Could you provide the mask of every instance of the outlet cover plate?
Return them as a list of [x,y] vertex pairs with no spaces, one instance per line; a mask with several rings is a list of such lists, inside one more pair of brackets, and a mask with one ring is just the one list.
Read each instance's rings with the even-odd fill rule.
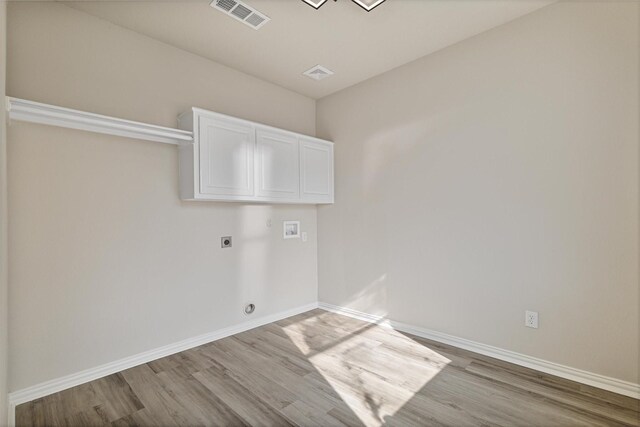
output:
[[525,326],[532,328],[536,328],[537,329],[539,325],[538,318],[538,312],[530,311],[526,310],[528,311],[525,311]]

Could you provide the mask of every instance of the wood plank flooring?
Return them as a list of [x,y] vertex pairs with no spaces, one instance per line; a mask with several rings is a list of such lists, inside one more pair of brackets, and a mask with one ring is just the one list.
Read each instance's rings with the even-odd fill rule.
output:
[[639,425],[640,401],[548,375],[459,349],[320,310],[309,312],[164,358],[18,406],[16,410],[17,426],[162,425],[349,426],[604,426]]

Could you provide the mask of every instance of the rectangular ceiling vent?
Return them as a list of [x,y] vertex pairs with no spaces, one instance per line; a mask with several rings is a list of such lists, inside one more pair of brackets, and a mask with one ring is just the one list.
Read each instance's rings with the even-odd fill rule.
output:
[[210,6],[255,29],[259,29],[270,20],[270,18],[243,2],[238,0],[212,0]]
[[334,74],[334,72],[325,67],[317,65],[304,72],[303,75],[318,81],[330,76]]

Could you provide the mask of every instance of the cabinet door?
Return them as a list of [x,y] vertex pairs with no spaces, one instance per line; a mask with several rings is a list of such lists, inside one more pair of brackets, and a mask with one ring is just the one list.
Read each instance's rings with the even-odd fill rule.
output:
[[295,200],[299,198],[299,181],[300,177],[299,162],[299,149],[297,137],[284,132],[262,130],[257,129],[257,157],[256,161],[257,185],[257,196],[263,197]]
[[200,193],[208,195],[250,196],[254,196],[254,167],[255,135],[253,126],[228,120],[200,116],[198,125],[199,137]]
[[302,138],[300,140],[300,166],[301,200],[319,203],[333,203],[334,195],[333,168],[333,144]]

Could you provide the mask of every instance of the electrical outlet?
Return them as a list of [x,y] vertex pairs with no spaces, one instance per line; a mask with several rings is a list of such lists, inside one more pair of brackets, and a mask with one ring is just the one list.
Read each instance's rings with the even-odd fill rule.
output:
[[302,232],[301,234],[302,242],[307,242],[308,238],[307,232]]
[[530,311],[525,311],[525,326],[527,327],[534,328],[538,329],[538,312]]

